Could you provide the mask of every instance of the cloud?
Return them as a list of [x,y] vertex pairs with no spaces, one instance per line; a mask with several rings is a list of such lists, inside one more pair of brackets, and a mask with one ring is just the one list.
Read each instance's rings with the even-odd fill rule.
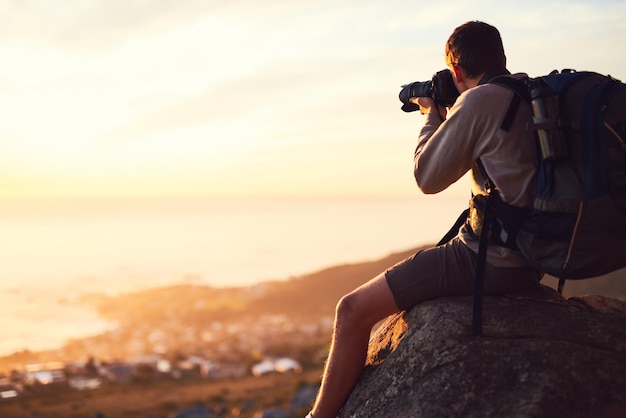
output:
[[137,1],[115,0],[70,0],[51,2],[43,0],[38,1],[4,0],[0,4],[0,39],[7,41],[25,41],[38,44],[47,44],[69,49],[94,49],[112,47],[130,37],[142,35],[146,36],[168,29],[173,26],[188,23],[211,11],[217,7],[216,2],[199,0],[186,0],[182,2],[174,2],[166,0]]
[[[372,75],[365,72],[355,73],[351,68],[367,66],[372,57],[356,55],[339,59],[332,57],[320,57],[314,62],[283,62],[279,60],[248,74],[223,80],[218,83],[209,83],[207,87],[195,94],[182,94],[163,101],[163,105],[155,107],[160,98],[149,95],[136,98],[132,101],[137,117],[105,133],[104,138],[134,138],[153,134],[157,132],[189,126],[216,123],[226,120],[240,120],[242,124],[257,118],[265,118],[264,122],[289,125],[295,117],[301,117],[306,114],[313,114],[321,120],[328,116],[345,117],[352,111],[364,108],[371,108],[371,104],[380,101],[380,94],[396,99],[400,82],[387,86],[372,81]],[[338,106],[347,112],[336,113]]]
[[146,37],[196,22],[206,17],[216,17],[233,21],[245,21],[251,26],[261,30],[269,31],[277,25],[285,25],[295,29],[291,36],[300,37],[306,29],[293,23],[321,19],[315,27],[308,27],[322,33],[345,15],[346,8],[352,8],[356,17],[365,7],[354,1],[337,4],[326,1],[319,2],[304,0],[272,0],[265,2],[250,0],[184,0],[178,1],[164,0],[136,1],[122,0],[67,0],[51,2],[44,0],[1,0],[0,5],[0,41],[26,41],[31,43],[50,45],[71,50],[94,50],[114,47],[133,37]]

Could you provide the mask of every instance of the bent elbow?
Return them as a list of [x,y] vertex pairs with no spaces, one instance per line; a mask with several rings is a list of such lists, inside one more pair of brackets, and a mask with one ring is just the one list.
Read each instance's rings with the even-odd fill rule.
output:
[[420,172],[417,166],[414,172],[414,176],[418,187],[422,193],[427,194],[433,194],[437,193],[441,191],[427,176]]
[[418,182],[418,187],[422,193],[427,194],[435,194],[440,192],[442,190],[435,188],[422,185]]

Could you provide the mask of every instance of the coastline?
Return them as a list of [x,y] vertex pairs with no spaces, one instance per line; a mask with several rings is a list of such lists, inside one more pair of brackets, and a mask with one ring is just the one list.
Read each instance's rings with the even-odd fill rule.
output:
[[0,206],[0,227],[5,232],[0,239],[0,249],[10,261],[3,268],[3,281],[0,285],[0,314],[4,319],[4,331],[0,331],[0,353],[56,347],[65,340],[109,329],[109,324],[79,302],[85,294],[98,293],[112,295],[177,284],[196,284],[216,287],[245,286],[272,280],[284,281],[322,268],[382,257],[391,252],[415,247],[438,239],[455,219],[464,199],[434,199],[418,196],[393,198],[265,199],[191,199],[176,201],[165,199],[112,200],[90,199],[80,202],[73,200],[55,200],[52,206],[41,205],[41,201]]

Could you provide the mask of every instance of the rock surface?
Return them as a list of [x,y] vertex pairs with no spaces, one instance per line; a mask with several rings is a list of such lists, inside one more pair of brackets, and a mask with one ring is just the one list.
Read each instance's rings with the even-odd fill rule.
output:
[[390,318],[380,326],[371,338],[366,368],[342,411],[341,417],[421,417],[626,417],[626,303],[600,296],[565,299],[546,287],[540,294],[484,298],[483,319],[483,336],[475,337],[471,333],[472,297],[447,298],[425,303]]

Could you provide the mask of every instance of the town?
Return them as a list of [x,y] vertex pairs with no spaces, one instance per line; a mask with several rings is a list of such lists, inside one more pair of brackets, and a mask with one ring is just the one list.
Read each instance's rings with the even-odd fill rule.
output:
[[[88,417],[97,404],[107,411],[106,418],[121,416],[184,418],[174,412],[200,404],[207,408],[221,408],[227,412],[193,416],[254,416],[264,410],[275,408],[291,415],[273,415],[277,417],[304,416],[314,399],[331,340],[335,306],[340,297],[359,285],[365,277],[371,277],[415,251],[407,250],[378,260],[337,266],[287,280],[260,283],[250,287],[224,288],[188,284],[147,290],[135,293],[118,295],[85,295],[81,302],[94,308],[101,317],[117,325],[112,330],[93,337],[69,341],[59,349],[43,352],[18,352],[0,359],[2,377],[0,418],[31,417],[28,413],[17,414],[33,406],[28,400],[50,393],[67,404],[70,412],[37,416]],[[33,384],[36,375],[45,380]],[[131,397],[134,391],[144,395]],[[12,407],[10,415],[1,415]]]
[[[0,376],[0,403],[71,391],[94,391],[115,386],[150,384],[156,382],[232,382],[238,379],[257,379],[270,374],[298,376],[304,371],[314,370],[318,378],[324,362],[331,336],[333,318],[329,311],[324,315],[304,315],[300,312],[284,313],[263,313],[250,301],[258,301],[267,291],[244,289],[236,291],[230,290],[228,298],[220,291],[222,302],[216,305],[214,288],[183,287],[160,289],[128,298],[99,300],[101,312],[112,319],[122,318],[115,329],[100,335],[70,341],[59,349],[38,353],[22,352],[3,359],[5,372]],[[233,310],[224,306],[245,301],[246,309]],[[309,396],[304,403],[312,403],[315,391],[308,387]],[[149,306],[160,306],[155,311]]]

